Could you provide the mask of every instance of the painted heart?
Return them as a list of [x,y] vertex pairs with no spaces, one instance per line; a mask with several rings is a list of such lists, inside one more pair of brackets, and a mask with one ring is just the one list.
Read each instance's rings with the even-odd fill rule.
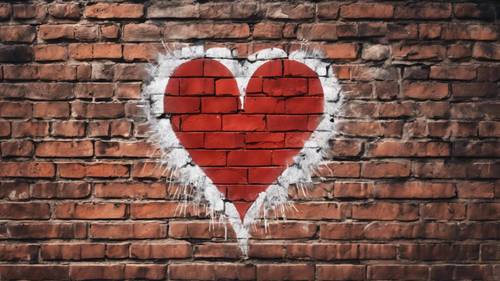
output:
[[178,66],[170,76],[165,90],[164,105],[164,112],[170,114],[171,125],[176,135],[195,163],[201,167],[205,173],[228,199],[234,203],[242,219],[257,195],[273,183],[292,162],[293,157],[298,154],[305,142],[317,127],[323,113],[323,89],[316,73],[302,62],[285,59],[272,59],[258,67],[247,84],[243,99],[241,99],[237,83],[230,70],[218,61],[210,59],[194,59]]

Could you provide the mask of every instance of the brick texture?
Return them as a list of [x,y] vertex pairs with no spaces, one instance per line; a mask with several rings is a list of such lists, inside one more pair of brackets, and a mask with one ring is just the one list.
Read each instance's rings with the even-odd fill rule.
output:
[[[0,280],[500,280],[500,105],[499,98],[500,68],[500,5],[494,0],[474,1],[246,1],[230,2],[190,1],[40,1],[0,1]],[[139,103],[141,87],[149,79],[144,67],[166,48],[179,43],[201,43],[207,48],[224,46],[236,51],[241,59],[262,48],[277,47],[291,51],[301,48],[305,40],[309,47],[323,51],[341,85],[346,102],[326,161],[316,172],[307,196],[299,188],[291,186],[289,194],[297,209],[287,211],[287,220],[258,223],[251,233],[248,259],[243,258],[231,226],[212,225],[204,209],[181,202],[176,196],[179,189],[175,182],[169,183],[171,172],[162,168],[157,147],[146,142],[147,125]],[[272,175],[282,170],[313,128],[308,120],[321,113],[320,92],[309,87],[316,79],[306,72],[287,72],[290,62],[280,59],[253,79],[247,90],[245,113],[240,112],[238,94],[232,76],[208,59],[189,62],[187,70],[179,70],[166,93],[170,113],[178,120],[176,131],[202,167],[220,183],[219,187],[244,212],[250,201],[272,181]],[[178,213],[178,206],[187,210],[185,215]],[[214,73],[203,72],[206,64]]]

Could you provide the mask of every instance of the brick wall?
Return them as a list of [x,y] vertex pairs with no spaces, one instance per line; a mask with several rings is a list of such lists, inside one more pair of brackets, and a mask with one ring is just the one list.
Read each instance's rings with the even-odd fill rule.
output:
[[[0,280],[20,279],[83,280],[97,279],[238,280],[500,280],[500,162],[500,121],[499,84],[500,78],[499,5],[496,1],[446,2],[397,1],[378,3],[363,1],[337,2],[208,3],[172,2],[20,2],[0,2],[0,153]],[[159,167],[157,147],[146,141],[147,124],[140,106],[140,89],[148,77],[144,67],[164,50],[163,44],[203,42],[207,48],[219,45],[237,50],[241,57],[270,46],[291,50],[305,39],[310,47],[322,50],[334,68],[347,102],[338,123],[338,135],[332,139],[328,165],[318,170],[319,177],[307,198],[292,187],[289,194],[299,212],[290,212],[287,221],[271,221],[268,233],[260,223],[252,231],[248,259],[243,258],[231,228],[226,241],[222,225],[209,226],[209,218],[201,212],[189,212],[185,217],[176,212],[175,186],[165,182],[169,172]]]

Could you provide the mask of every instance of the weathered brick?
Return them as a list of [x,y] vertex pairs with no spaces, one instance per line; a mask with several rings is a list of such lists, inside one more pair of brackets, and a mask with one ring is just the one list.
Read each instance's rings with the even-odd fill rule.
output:
[[393,16],[394,8],[392,4],[378,4],[374,3],[372,4],[358,3],[353,4],[345,5],[340,8],[340,16],[344,18],[390,18]]
[[95,4],[86,6],[84,12],[84,16],[88,18],[106,19],[110,19],[117,18],[115,19],[132,18],[141,18],[144,13],[144,7],[142,4],[120,3],[97,3]]
[[168,3],[162,2],[155,2],[151,5],[147,7],[147,17],[150,18],[198,18],[200,14],[198,5],[189,4],[187,5],[172,5]]
[[52,16],[56,18],[65,18],[76,19],[80,17],[81,13],[79,5],[76,3],[65,3],[63,4],[55,3],[51,5],[50,5],[48,9],[48,13]]
[[40,157],[89,157],[94,155],[93,143],[90,141],[46,141],[38,144],[36,150],[36,155]]
[[35,35],[35,30],[33,26],[27,25],[4,25],[0,27],[0,41],[5,42],[9,42],[30,43],[34,41]]
[[172,23],[166,25],[164,31],[164,37],[167,39],[203,39],[215,37],[220,38],[232,39],[243,38],[250,36],[250,30],[247,24],[236,24],[238,23],[230,24],[184,24]]

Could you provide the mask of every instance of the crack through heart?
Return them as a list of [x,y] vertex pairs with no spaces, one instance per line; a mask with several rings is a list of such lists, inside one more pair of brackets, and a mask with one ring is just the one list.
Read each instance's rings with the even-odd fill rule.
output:
[[165,89],[164,112],[169,114],[172,127],[176,135],[193,160],[205,173],[225,196],[230,201],[235,205],[242,220],[248,209],[262,191],[275,182],[287,167],[293,162],[292,158],[298,154],[320,122],[324,111],[324,101],[322,84],[316,72],[303,63],[288,59],[274,59],[266,62],[256,69],[248,83],[242,101],[237,83],[230,70],[216,60],[201,58],[188,61],[178,66],[170,76]]

